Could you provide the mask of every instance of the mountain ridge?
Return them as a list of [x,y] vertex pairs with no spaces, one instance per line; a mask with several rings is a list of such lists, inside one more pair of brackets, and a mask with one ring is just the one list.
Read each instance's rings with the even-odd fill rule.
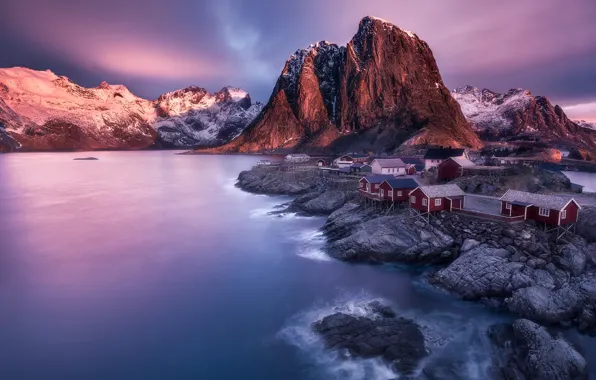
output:
[[8,138],[4,137],[0,141],[5,151],[13,151],[19,144],[22,150],[136,149],[155,147],[183,147],[220,145],[238,135],[260,111],[262,106],[259,102],[253,104],[248,92],[229,86],[213,94],[200,87],[193,86],[164,94],[152,101],[138,97],[130,92],[126,86],[110,84],[104,81],[96,87],[86,88],[78,85],[66,77],[57,75],[50,71],[38,71],[20,67],[0,69],[0,124],[4,126],[2,134],[17,141],[18,145],[8,143]]
[[368,16],[360,22],[357,33],[345,47],[323,41],[298,50],[287,60],[270,97],[261,114],[254,120],[240,137],[224,146],[210,151],[215,152],[248,152],[282,150],[326,151],[359,150],[393,151],[403,142],[409,145],[434,144],[479,148],[482,144],[467,122],[449,91],[444,85],[430,47],[413,33],[405,31],[386,21]]

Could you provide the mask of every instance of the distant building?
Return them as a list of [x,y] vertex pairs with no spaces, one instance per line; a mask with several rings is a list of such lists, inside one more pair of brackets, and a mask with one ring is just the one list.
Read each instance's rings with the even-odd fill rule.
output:
[[361,163],[354,163],[349,167],[351,173],[372,173],[372,168],[370,165]]
[[445,160],[449,158],[468,158],[467,154],[465,149],[459,149],[439,147],[440,148],[428,148],[424,156],[424,160],[425,170],[427,171],[432,168],[436,167],[440,164]]
[[476,166],[473,162],[466,158],[462,157],[450,157],[438,165],[438,179],[442,181],[448,181],[464,176],[464,168],[469,167]]
[[368,162],[369,158],[369,156],[362,154],[348,154],[350,155],[345,155],[341,156],[334,160],[334,165],[335,165],[341,168],[350,166],[355,163],[364,163]]
[[307,162],[310,160],[310,156],[306,154],[297,153],[295,154],[290,154],[286,155],[285,160],[286,162],[293,163],[300,163]]
[[401,159],[397,158],[391,159],[374,159],[370,165],[372,168],[372,174],[383,174],[397,176],[401,176],[406,175],[406,165]]
[[317,166],[320,167],[326,167],[330,166],[330,162],[328,160],[322,159],[318,159],[317,162]]
[[259,160],[256,165],[259,166],[268,166],[272,165],[272,162],[269,160]]
[[427,214],[439,211],[450,211],[453,209],[462,209],[464,206],[464,201],[465,193],[456,184],[444,184],[446,185],[421,186],[409,193],[410,199],[410,206],[423,214]]
[[577,222],[580,206],[573,198],[531,193],[515,190],[509,190],[500,198],[501,204],[501,214],[513,217],[523,216],[525,220],[532,220],[544,223],[551,226],[560,226],[572,224]]

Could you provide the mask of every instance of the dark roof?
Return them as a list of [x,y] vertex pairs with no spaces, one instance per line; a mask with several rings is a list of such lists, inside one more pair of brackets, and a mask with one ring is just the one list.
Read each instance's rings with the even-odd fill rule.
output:
[[425,164],[423,159],[421,158],[401,158],[404,163],[413,165],[415,166],[417,171],[423,171],[425,167]]
[[414,179],[410,178],[396,178],[392,179],[388,179],[384,181],[388,183],[393,189],[414,189],[418,187],[419,185]]
[[394,177],[390,175],[374,175],[370,176],[362,177],[367,180],[367,182],[374,184],[379,184],[389,179],[393,179]]
[[339,172],[349,173],[350,171],[350,167],[343,167],[345,168],[341,168],[340,167]]
[[355,163],[353,164],[349,167],[356,168],[360,168],[366,164],[360,163]]
[[465,151],[464,149],[444,148],[428,148],[424,157],[426,159],[446,159],[448,158],[462,156]]

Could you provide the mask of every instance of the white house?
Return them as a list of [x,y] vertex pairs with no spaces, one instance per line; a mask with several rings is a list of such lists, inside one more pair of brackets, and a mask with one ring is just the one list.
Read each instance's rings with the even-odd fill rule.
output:
[[394,159],[374,159],[370,165],[372,168],[372,174],[380,174],[397,176],[401,176],[406,175],[406,165],[399,157]]

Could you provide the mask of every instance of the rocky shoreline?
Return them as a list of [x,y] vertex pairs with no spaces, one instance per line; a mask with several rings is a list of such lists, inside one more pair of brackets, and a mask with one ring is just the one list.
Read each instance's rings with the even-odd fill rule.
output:
[[[434,286],[466,300],[481,302],[526,319],[510,328],[528,342],[517,351],[540,350],[544,347],[562,347],[567,343],[561,338],[554,338],[536,322],[546,326],[577,327],[581,332],[596,334],[596,229],[592,228],[596,215],[596,209],[584,209],[581,213],[576,235],[564,237],[557,242],[551,235],[527,223],[514,225],[446,213],[441,213],[428,224],[417,219],[405,208],[386,215],[363,207],[355,191],[335,190],[331,179],[319,177],[291,177],[286,173],[270,171],[265,174],[251,171],[240,173],[238,187],[250,191],[271,194],[296,195],[296,199],[287,205],[286,212],[299,212],[309,215],[330,215],[322,229],[327,239],[326,253],[339,260],[378,263],[397,262],[401,263],[438,265],[440,269],[429,275],[428,282]],[[548,364],[516,362],[516,376],[506,371],[500,377],[505,379],[584,379],[583,371],[578,369],[581,354],[566,354],[554,372],[561,375],[537,377],[528,375],[531,371],[538,370]],[[548,336],[557,342],[547,344]],[[517,357],[515,349],[510,355]],[[537,359],[549,357],[547,353]]]

